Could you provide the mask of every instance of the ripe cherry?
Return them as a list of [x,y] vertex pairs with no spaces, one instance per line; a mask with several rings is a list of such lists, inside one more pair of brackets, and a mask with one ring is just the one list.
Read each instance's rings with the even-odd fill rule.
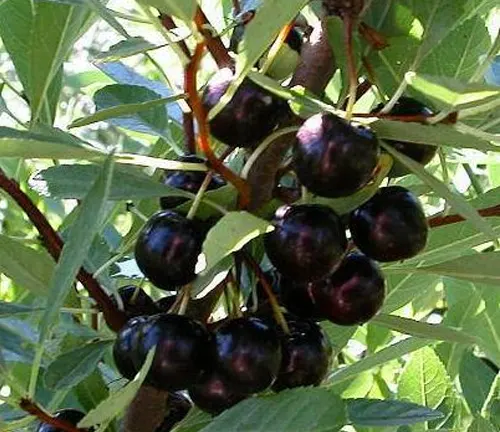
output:
[[233,388],[230,380],[225,379],[220,373],[214,372],[205,372],[195,385],[189,389],[189,396],[197,407],[211,414],[216,415],[229,408],[246,398],[247,395],[241,393]]
[[266,252],[270,260],[280,273],[291,279],[305,281],[321,279],[331,272],[340,261],[347,247],[345,231],[337,214],[328,207],[320,205],[298,205],[281,207],[276,213],[274,220],[275,229],[264,237]]
[[283,334],[281,338],[282,344],[282,361],[279,374],[275,382],[272,387],[273,390],[278,391],[288,388],[311,385],[316,386],[320,384],[328,371],[329,366],[332,353],[332,347],[327,336],[318,324],[310,320],[302,320],[295,318],[287,319],[290,332],[287,336]]
[[[251,147],[257,144],[272,132],[279,122],[288,112],[287,105],[285,101],[276,97],[248,79],[247,78],[240,86],[231,100],[210,122],[210,128],[212,135],[229,146],[234,147]],[[207,112],[217,104],[225,93],[234,79],[233,71],[226,68],[218,71],[208,83],[203,94],[203,105]]]
[[[152,315],[158,313],[159,311],[153,299],[141,288],[139,288],[134,285],[129,285],[118,288],[118,294],[122,300],[124,313],[129,319],[135,317],[146,315]],[[111,296],[112,301],[118,308],[118,303],[115,296]]]
[[[437,147],[430,145],[421,144],[409,142],[390,140],[386,142],[400,152],[423,165],[428,164],[434,157],[437,151]],[[420,115],[428,117],[433,115],[433,111],[420,102],[410,97],[401,97],[388,114],[398,116],[405,116]],[[395,161],[388,176],[395,178],[406,175],[411,172],[408,168],[397,161]],[[380,104],[371,112],[376,113],[382,109],[384,105]]]
[[140,327],[147,321],[147,317],[136,317],[129,320],[123,328],[118,333],[113,348],[113,357],[118,370],[122,376],[130,380],[134,378],[138,370],[134,364],[133,360],[137,347],[137,338]]
[[[172,187],[196,194],[201,186],[206,176],[206,172],[196,171],[182,171],[167,171],[162,179],[162,183],[168,186]],[[167,196],[160,198],[160,204],[162,209],[171,209],[185,202],[187,198],[172,196]],[[189,163],[205,163],[205,160],[195,155],[190,154],[181,157],[179,161]],[[216,189],[224,185],[225,183],[221,177],[214,175],[211,180],[207,189],[212,190]]]
[[156,306],[158,309],[160,313],[164,313],[168,312],[175,302],[177,298],[178,297],[174,295],[170,295],[160,299],[156,302]]
[[195,267],[202,248],[203,237],[196,223],[172,211],[165,210],[157,213],[150,218],[142,230],[137,240],[135,248],[135,257],[139,268],[150,281],[159,288],[167,290],[172,290],[191,282],[195,277]]
[[146,380],[153,387],[168,391],[174,391],[188,388],[194,384],[201,375],[205,367],[211,364],[211,355],[213,351],[211,336],[202,324],[185,316],[170,314],[160,314],[149,318],[149,325],[143,325],[140,329],[137,344],[137,351],[133,361],[137,369],[142,365],[150,349],[156,347],[154,358]]
[[280,283],[280,302],[287,310],[291,314],[301,318],[308,318],[316,320],[322,320],[325,318],[320,313],[313,302],[310,292],[310,286],[312,282],[297,281],[295,280],[282,277]]
[[312,298],[321,314],[334,323],[340,325],[349,325],[362,324],[370,320],[382,307],[385,295],[385,280],[376,262],[359,253],[350,253],[342,262],[335,272],[327,278],[310,284]]
[[321,113],[313,116],[304,122],[297,133],[293,149],[293,165],[300,182],[313,193],[325,197],[336,197],[349,196],[364,186],[371,180],[378,162],[379,154],[379,145],[375,136],[369,129],[359,126],[353,126],[341,118],[331,113]]
[[191,402],[182,393],[178,392],[172,392],[174,393],[169,393],[167,401],[167,414],[164,419],[160,426],[156,428],[155,432],[170,432],[177,423],[184,419],[188,413],[192,406]]
[[240,318],[229,321],[221,325],[214,333],[216,346],[215,363],[217,369],[231,384],[234,390],[247,394],[262,391],[269,387],[274,381],[278,373],[281,361],[281,348],[279,339],[274,327],[259,318],[252,317],[248,318]]
[[408,190],[399,186],[392,186],[379,189],[375,195],[352,213],[350,217],[350,229],[354,242],[363,253],[376,260],[385,262],[403,260],[415,256],[425,247],[428,234],[428,226],[424,212],[418,199]]
[[[65,421],[76,426],[80,420],[81,420],[85,417],[84,413],[78,410],[74,409],[62,409],[54,413],[53,417],[59,420]],[[63,432],[63,430],[46,423],[40,423],[36,431],[39,432]]]

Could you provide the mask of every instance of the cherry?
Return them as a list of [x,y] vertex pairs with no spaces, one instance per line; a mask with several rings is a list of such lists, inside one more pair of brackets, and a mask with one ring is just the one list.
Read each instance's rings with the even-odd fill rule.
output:
[[272,384],[278,373],[281,361],[281,346],[275,329],[265,321],[254,317],[240,318],[229,321],[221,325],[214,333],[216,346],[215,363],[217,369],[231,384],[234,390],[248,394],[265,390]]
[[[76,426],[80,420],[81,420],[85,417],[84,413],[78,410],[74,409],[62,409],[55,412],[53,416],[54,418],[65,421]],[[39,432],[63,432],[63,430],[46,423],[40,423],[36,431]]]
[[168,312],[175,302],[178,296],[172,295],[168,296],[167,296],[160,299],[156,302],[156,306],[161,314],[161,312],[165,313]]
[[[196,194],[201,186],[206,176],[206,172],[196,171],[167,171],[162,179],[162,183],[168,186],[172,187]],[[167,196],[160,198],[160,204],[162,209],[171,209],[187,201],[187,198],[172,196]],[[207,189],[212,190],[219,188],[225,184],[224,180],[220,176],[214,175],[211,180]],[[189,163],[205,163],[205,160],[195,155],[190,154],[181,157],[179,161]]]
[[241,393],[233,388],[230,381],[226,379],[220,374],[216,372],[205,372],[195,385],[189,389],[189,396],[197,407],[211,414],[216,415],[229,408],[246,398],[247,395]]
[[[430,145],[421,144],[409,142],[390,140],[386,142],[400,152],[423,165],[428,164],[434,157],[437,151],[437,147]],[[401,97],[388,114],[398,116],[405,116],[420,115],[428,117],[433,115],[433,111],[420,102],[410,97]],[[390,172],[389,176],[394,178],[403,176],[412,172],[407,167],[395,160]],[[376,108],[372,110],[372,113],[377,113],[383,108],[384,104],[379,104]]]
[[[123,309],[128,319],[129,318],[145,315],[152,315],[158,313],[159,311],[153,299],[141,288],[139,288],[134,285],[129,285],[118,288],[118,292],[123,304]],[[118,303],[114,295],[110,297],[114,305],[118,308]]]
[[167,405],[167,414],[164,419],[161,425],[156,428],[155,432],[170,432],[177,423],[184,419],[188,413],[192,406],[191,402],[182,393],[178,392],[168,394]]
[[311,385],[316,386],[320,384],[328,371],[330,360],[332,353],[332,347],[327,336],[318,324],[310,320],[302,320],[294,318],[287,320],[290,331],[289,335],[282,335],[282,361],[280,371],[276,380],[272,387],[273,391],[278,391],[288,388]]
[[118,333],[113,348],[113,357],[118,370],[121,374],[121,375],[130,380],[133,379],[138,371],[133,362],[133,357],[135,353],[137,344],[137,335],[141,326],[147,321],[147,317],[136,317],[129,320],[123,328]]
[[384,278],[376,262],[359,253],[352,253],[345,257],[340,266],[328,278],[310,284],[310,293],[315,304],[320,313],[334,323],[340,325],[349,325],[362,324],[368,321],[381,309],[385,295],[385,283]]
[[359,126],[353,126],[341,118],[331,113],[320,113],[311,117],[303,123],[296,135],[296,139],[293,149],[293,165],[298,178],[302,184],[315,194],[326,197],[336,197],[349,196],[367,184],[371,179],[377,165],[379,156],[379,145],[375,136],[369,129]]
[[310,292],[310,287],[313,282],[306,282],[293,280],[282,277],[280,285],[280,302],[287,310],[287,311],[296,316],[302,318],[308,318],[318,320],[326,319],[318,310],[313,302]]
[[285,275],[290,279],[304,281],[321,279],[331,272],[340,261],[347,247],[345,231],[337,214],[328,207],[320,205],[298,205],[294,206],[285,206],[278,209],[273,220],[275,227],[273,231],[266,235],[264,239],[266,252],[270,260],[280,273]]
[[[270,134],[280,121],[288,112],[287,105],[285,101],[276,97],[248,79],[246,79],[240,86],[231,100],[210,122],[210,128],[212,135],[229,146],[234,147],[251,147],[257,144]],[[208,83],[203,94],[203,105],[207,112],[217,104],[225,93],[234,79],[233,71],[226,68],[218,71]]]
[[149,325],[144,325],[140,327],[137,344],[137,349],[133,364],[138,368],[142,365],[150,349],[156,346],[156,350],[151,368],[146,380],[150,385],[156,388],[168,391],[174,391],[188,388],[194,384],[200,376],[206,366],[211,364],[212,344],[211,336],[202,324],[185,316],[170,314],[160,314],[149,318]]
[[150,218],[140,233],[135,246],[135,255],[138,266],[147,278],[159,288],[167,290],[175,289],[192,281],[195,277],[195,267],[202,248],[203,237],[196,223],[172,211],[165,210],[157,213]]
[[363,253],[376,260],[385,262],[403,260],[415,256],[425,247],[428,234],[428,226],[424,212],[418,199],[408,190],[399,186],[392,186],[379,189],[375,195],[352,213],[350,217],[350,229],[354,242]]

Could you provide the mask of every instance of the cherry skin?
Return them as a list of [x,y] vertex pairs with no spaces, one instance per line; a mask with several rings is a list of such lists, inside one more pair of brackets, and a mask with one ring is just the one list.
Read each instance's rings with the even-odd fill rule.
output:
[[223,377],[222,375],[216,372],[205,372],[195,385],[190,388],[188,393],[191,399],[198,408],[211,414],[216,415],[231,407],[246,398],[247,395],[241,393],[232,388],[231,382]]
[[248,394],[263,391],[273,383],[279,370],[281,361],[281,348],[279,339],[274,327],[270,325],[265,321],[255,317],[234,319],[223,324],[214,332],[216,349],[214,364],[217,369],[231,384],[234,390],[240,392]]
[[146,379],[148,384],[161,390],[174,391],[185,389],[193,385],[201,375],[205,367],[211,364],[211,355],[213,351],[211,336],[202,324],[185,316],[170,314],[160,314],[149,318],[149,325],[144,325],[140,328],[134,365],[138,368],[142,365],[150,349],[156,346],[156,350],[151,368]]
[[329,113],[318,113],[304,122],[297,133],[293,149],[293,165],[299,181],[314,194],[330,198],[348,196],[352,194],[367,184],[372,178],[377,165],[380,151],[378,142],[375,136],[369,129],[362,127],[355,127],[339,117]]
[[195,279],[195,267],[202,248],[203,236],[196,223],[172,211],[166,210],[157,213],[150,218],[140,233],[135,246],[135,256],[138,266],[147,278],[157,287],[166,290],[173,290],[186,284]]
[[164,419],[160,426],[156,428],[155,432],[170,432],[176,424],[184,419],[188,413],[192,406],[191,402],[180,392],[175,392],[173,393],[169,393],[167,401],[167,414]]
[[[423,165],[428,164],[434,157],[437,151],[437,147],[435,146],[402,141],[388,140],[386,142],[400,152]],[[421,115],[430,118],[433,114],[432,110],[420,102],[410,97],[401,97],[388,114],[398,116],[404,116]],[[396,178],[412,173],[407,167],[395,160],[390,172],[389,177]],[[380,104],[371,112],[376,113],[383,109],[384,104]]]
[[[231,147],[251,147],[256,145],[272,132],[279,122],[288,112],[287,105],[285,101],[276,97],[248,79],[247,78],[240,86],[231,100],[210,122],[210,130],[213,136]],[[208,83],[203,94],[203,105],[207,113],[215,106],[226,92],[234,78],[232,71],[226,68],[218,71]]]
[[[129,285],[118,288],[118,293],[122,301],[125,314],[129,319],[135,317],[146,315],[152,315],[158,313],[159,311],[153,299],[141,288],[139,288],[134,285]],[[116,300],[115,296],[111,296],[112,301],[118,308],[118,303]]]
[[[67,422],[76,426],[80,420],[81,420],[85,417],[84,413],[78,410],[74,409],[62,409],[54,413],[53,417]],[[63,432],[63,430],[46,423],[40,423],[36,431],[39,432]]]
[[364,254],[378,261],[387,262],[407,259],[417,255],[425,247],[428,234],[428,224],[420,202],[411,192],[400,186],[383,187],[370,199],[353,212],[350,217],[350,229],[354,242]]
[[311,295],[317,308],[321,314],[334,323],[340,325],[353,325],[366,323],[381,309],[385,295],[385,282],[384,277],[375,261],[360,253],[350,253],[332,275],[324,280],[311,283]]
[[[206,176],[206,172],[196,171],[167,171],[163,177],[162,183],[168,186],[196,194],[200,188]],[[171,209],[187,201],[187,198],[172,196],[167,196],[160,198],[160,205],[162,209]],[[225,183],[221,177],[214,175],[209,184],[207,190],[213,190],[222,187]],[[179,161],[189,163],[205,163],[205,160],[195,155],[190,154],[181,157]]]
[[302,386],[317,386],[322,382],[328,371],[332,354],[332,347],[327,336],[318,324],[310,320],[302,320],[294,318],[287,320],[290,331],[288,335],[282,335],[282,362],[278,376],[272,387],[273,391],[280,391],[286,388],[292,388]]
[[264,240],[266,252],[270,260],[279,272],[288,278],[303,281],[318,280],[330,273],[340,261],[347,247],[345,231],[337,214],[328,207],[320,205],[298,205],[294,206],[284,206],[277,210],[273,221],[275,229],[265,236]]
[[311,282],[298,281],[282,277],[280,283],[280,302],[287,310],[291,314],[297,317],[307,319],[322,320],[326,318],[319,312],[314,303],[311,296],[310,291]]
[[113,348],[113,357],[118,370],[122,376],[130,380],[133,379],[138,371],[134,364],[133,359],[137,347],[136,342],[138,333],[141,326],[147,321],[147,317],[136,317],[129,320],[123,328],[118,333]]
[[177,298],[178,297],[174,295],[170,295],[160,299],[156,302],[156,306],[158,309],[160,313],[164,313],[168,312],[175,302]]

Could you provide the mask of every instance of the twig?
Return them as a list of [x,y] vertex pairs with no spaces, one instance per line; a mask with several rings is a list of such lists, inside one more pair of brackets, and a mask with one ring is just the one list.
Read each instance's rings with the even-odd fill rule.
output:
[[[464,221],[465,219],[463,216],[454,214],[456,215],[452,215],[442,216],[440,215],[429,218],[428,221],[430,227],[435,227],[447,225]],[[491,217],[500,216],[500,204],[487,208],[478,210],[478,213],[483,217]]]
[[[40,211],[26,194],[22,191],[17,183],[6,176],[4,172],[0,170],[0,187],[21,207],[40,234],[46,249],[56,262],[58,261],[64,244],[57,232],[53,229],[46,218]],[[106,322],[111,329],[117,331],[123,326],[126,321],[124,313],[118,310],[113,303],[111,299],[92,275],[82,268],[78,273],[77,277],[81,284],[86,288],[90,295],[96,302],[103,313]]]
[[52,426],[56,429],[66,432],[81,432],[87,429],[80,429],[71,423],[64,420],[53,417],[44,411],[36,404],[32,401],[28,399],[20,399],[19,406],[20,408],[30,414],[38,418],[41,422]]

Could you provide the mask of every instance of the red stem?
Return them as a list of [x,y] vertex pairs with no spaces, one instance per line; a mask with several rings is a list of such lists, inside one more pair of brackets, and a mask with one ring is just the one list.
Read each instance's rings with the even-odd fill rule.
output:
[[[46,249],[53,258],[57,262],[60,256],[64,243],[58,234],[51,226],[46,218],[40,211],[26,194],[22,191],[17,183],[6,176],[4,172],[0,170],[0,187],[21,207],[40,234]],[[111,299],[92,275],[81,267],[77,276],[78,279],[87,290],[102,311],[106,322],[111,329],[118,331],[126,321],[125,315],[114,305]]]
[[[460,215],[453,215],[441,216],[437,215],[439,216],[434,216],[428,219],[429,227],[435,227],[447,225],[463,221],[466,219]],[[500,204],[492,207],[487,208],[478,210],[478,213],[483,217],[489,217],[500,216]]]
[[81,432],[88,429],[80,429],[71,423],[64,420],[53,417],[45,412],[37,405],[29,399],[21,399],[19,405],[22,410],[36,417],[43,423],[53,426],[54,429],[59,430],[66,432]]

